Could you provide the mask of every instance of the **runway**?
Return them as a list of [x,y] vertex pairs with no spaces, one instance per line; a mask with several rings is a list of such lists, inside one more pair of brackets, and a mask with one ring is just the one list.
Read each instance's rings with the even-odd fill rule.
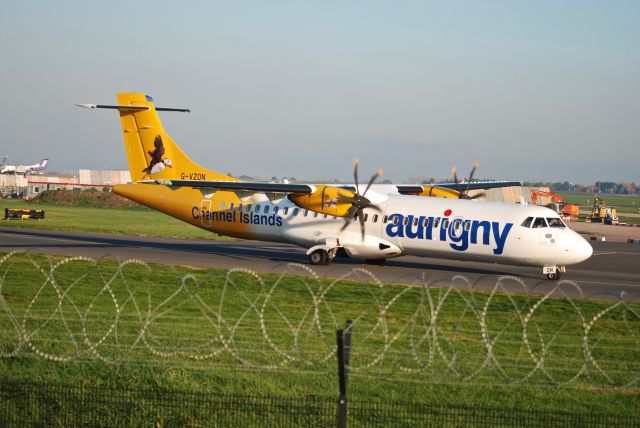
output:
[[[19,250],[44,254],[74,256],[81,255],[93,258],[109,257],[121,260],[138,259],[147,262],[180,265],[201,268],[246,268],[258,272],[284,273],[289,263],[299,263],[308,265],[304,249],[292,245],[251,241],[226,241],[174,239],[35,230],[0,227],[0,252]],[[448,281],[460,274],[467,280],[456,279],[453,283],[455,287],[469,287],[472,283],[474,288],[489,290],[494,288],[502,275],[516,276],[530,293],[543,294],[552,290],[558,283],[543,279],[540,269],[536,268],[405,256],[387,260],[384,266],[372,266],[358,260],[338,258],[329,266],[309,266],[320,277],[339,278],[354,273],[354,269],[366,269],[383,283],[391,283],[416,285],[441,279]],[[578,284],[578,288],[564,282],[554,294],[598,298],[612,300],[640,301],[640,245],[621,243],[591,241],[595,254],[588,260],[580,264],[568,267],[563,279]],[[523,293],[523,285],[517,281],[510,280],[503,283],[505,291]],[[298,273],[305,273],[303,269],[298,269]]]

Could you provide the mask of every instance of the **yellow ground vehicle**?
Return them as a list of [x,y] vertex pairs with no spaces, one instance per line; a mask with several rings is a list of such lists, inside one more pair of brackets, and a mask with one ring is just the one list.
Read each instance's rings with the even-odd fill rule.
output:
[[616,209],[612,207],[608,207],[605,200],[601,198],[596,195],[595,197],[593,206],[591,214],[588,220],[595,223],[614,224],[618,224],[619,220]]

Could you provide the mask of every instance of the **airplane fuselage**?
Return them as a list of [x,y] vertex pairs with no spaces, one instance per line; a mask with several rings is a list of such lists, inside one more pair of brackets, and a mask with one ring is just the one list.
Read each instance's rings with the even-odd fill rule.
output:
[[[551,219],[559,219],[558,214],[547,208],[536,206],[430,197],[419,197],[384,193],[388,190],[383,186],[371,188],[381,212],[365,208],[365,237],[361,237],[359,221],[351,221],[346,230],[340,231],[346,220],[300,208],[287,198],[270,199],[264,194],[256,194],[240,199],[235,192],[221,191],[206,195],[201,190],[144,184],[131,184],[114,187],[117,193],[199,227],[218,234],[248,239],[290,243],[306,248],[343,248],[349,256],[365,259],[377,259],[409,255],[533,266],[565,266],[583,261],[591,255],[593,249],[581,236],[565,226],[549,227]],[[545,226],[532,228],[535,218],[545,219]],[[530,218],[529,227],[522,226]]]

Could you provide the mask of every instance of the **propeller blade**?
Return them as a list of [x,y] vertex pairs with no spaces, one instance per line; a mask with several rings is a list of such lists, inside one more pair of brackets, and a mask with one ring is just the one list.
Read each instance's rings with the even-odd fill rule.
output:
[[467,181],[467,188],[465,192],[466,195],[467,193],[467,196],[470,189],[470,185],[471,183],[475,172],[479,166],[479,164],[478,163],[474,163],[471,170],[469,177]]
[[381,169],[377,169],[374,174],[371,178],[365,190],[362,194],[363,198],[367,192],[376,179],[382,175],[382,171]]
[[452,177],[457,190],[460,195],[462,195],[462,190],[460,186],[460,182],[457,176],[457,171],[456,166],[453,166],[452,169]]
[[356,199],[350,196],[346,196],[338,195],[338,199],[342,202],[351,203],[355,203]]
[[357,158],[354,161],[354,178],[356,190],[356,195],[359,191],[358,174],[358,166],[359,162]]
[[365,227],[364,216],[362,210],[363,209],[359,209],[357,215],[359,220],[361,233],[361,241],[364,241],[365,233]]

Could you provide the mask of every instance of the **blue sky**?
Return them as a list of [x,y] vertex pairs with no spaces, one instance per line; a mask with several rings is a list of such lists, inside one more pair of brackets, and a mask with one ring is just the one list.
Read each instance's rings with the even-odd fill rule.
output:
[[640,2],[538,1],[404,2],[192,2],[185,6],[176,2],[0,2],[0,87],[2,95],[0,153],[19,163],[31,163],[46,155],[51,158],[51,168],[58,171],[82,168],[125,169],[127,165],[117,116],[112,112],[82,110],[73,103],[115,103],[115,92],[138,91],[152,95],[159,106],[192,108],[192,114],[162,114],[166,130],[192,158],[207,167],[236,174],[306,178],[350,178],[353,157],[360,157],[364,176],[381,167],[387,178],[397,181],[410,177],[447,177],[454,163],[463,173],[477,160],[482,177],[530,180],[567,180],[580,183],[607,180],[640,182]]

